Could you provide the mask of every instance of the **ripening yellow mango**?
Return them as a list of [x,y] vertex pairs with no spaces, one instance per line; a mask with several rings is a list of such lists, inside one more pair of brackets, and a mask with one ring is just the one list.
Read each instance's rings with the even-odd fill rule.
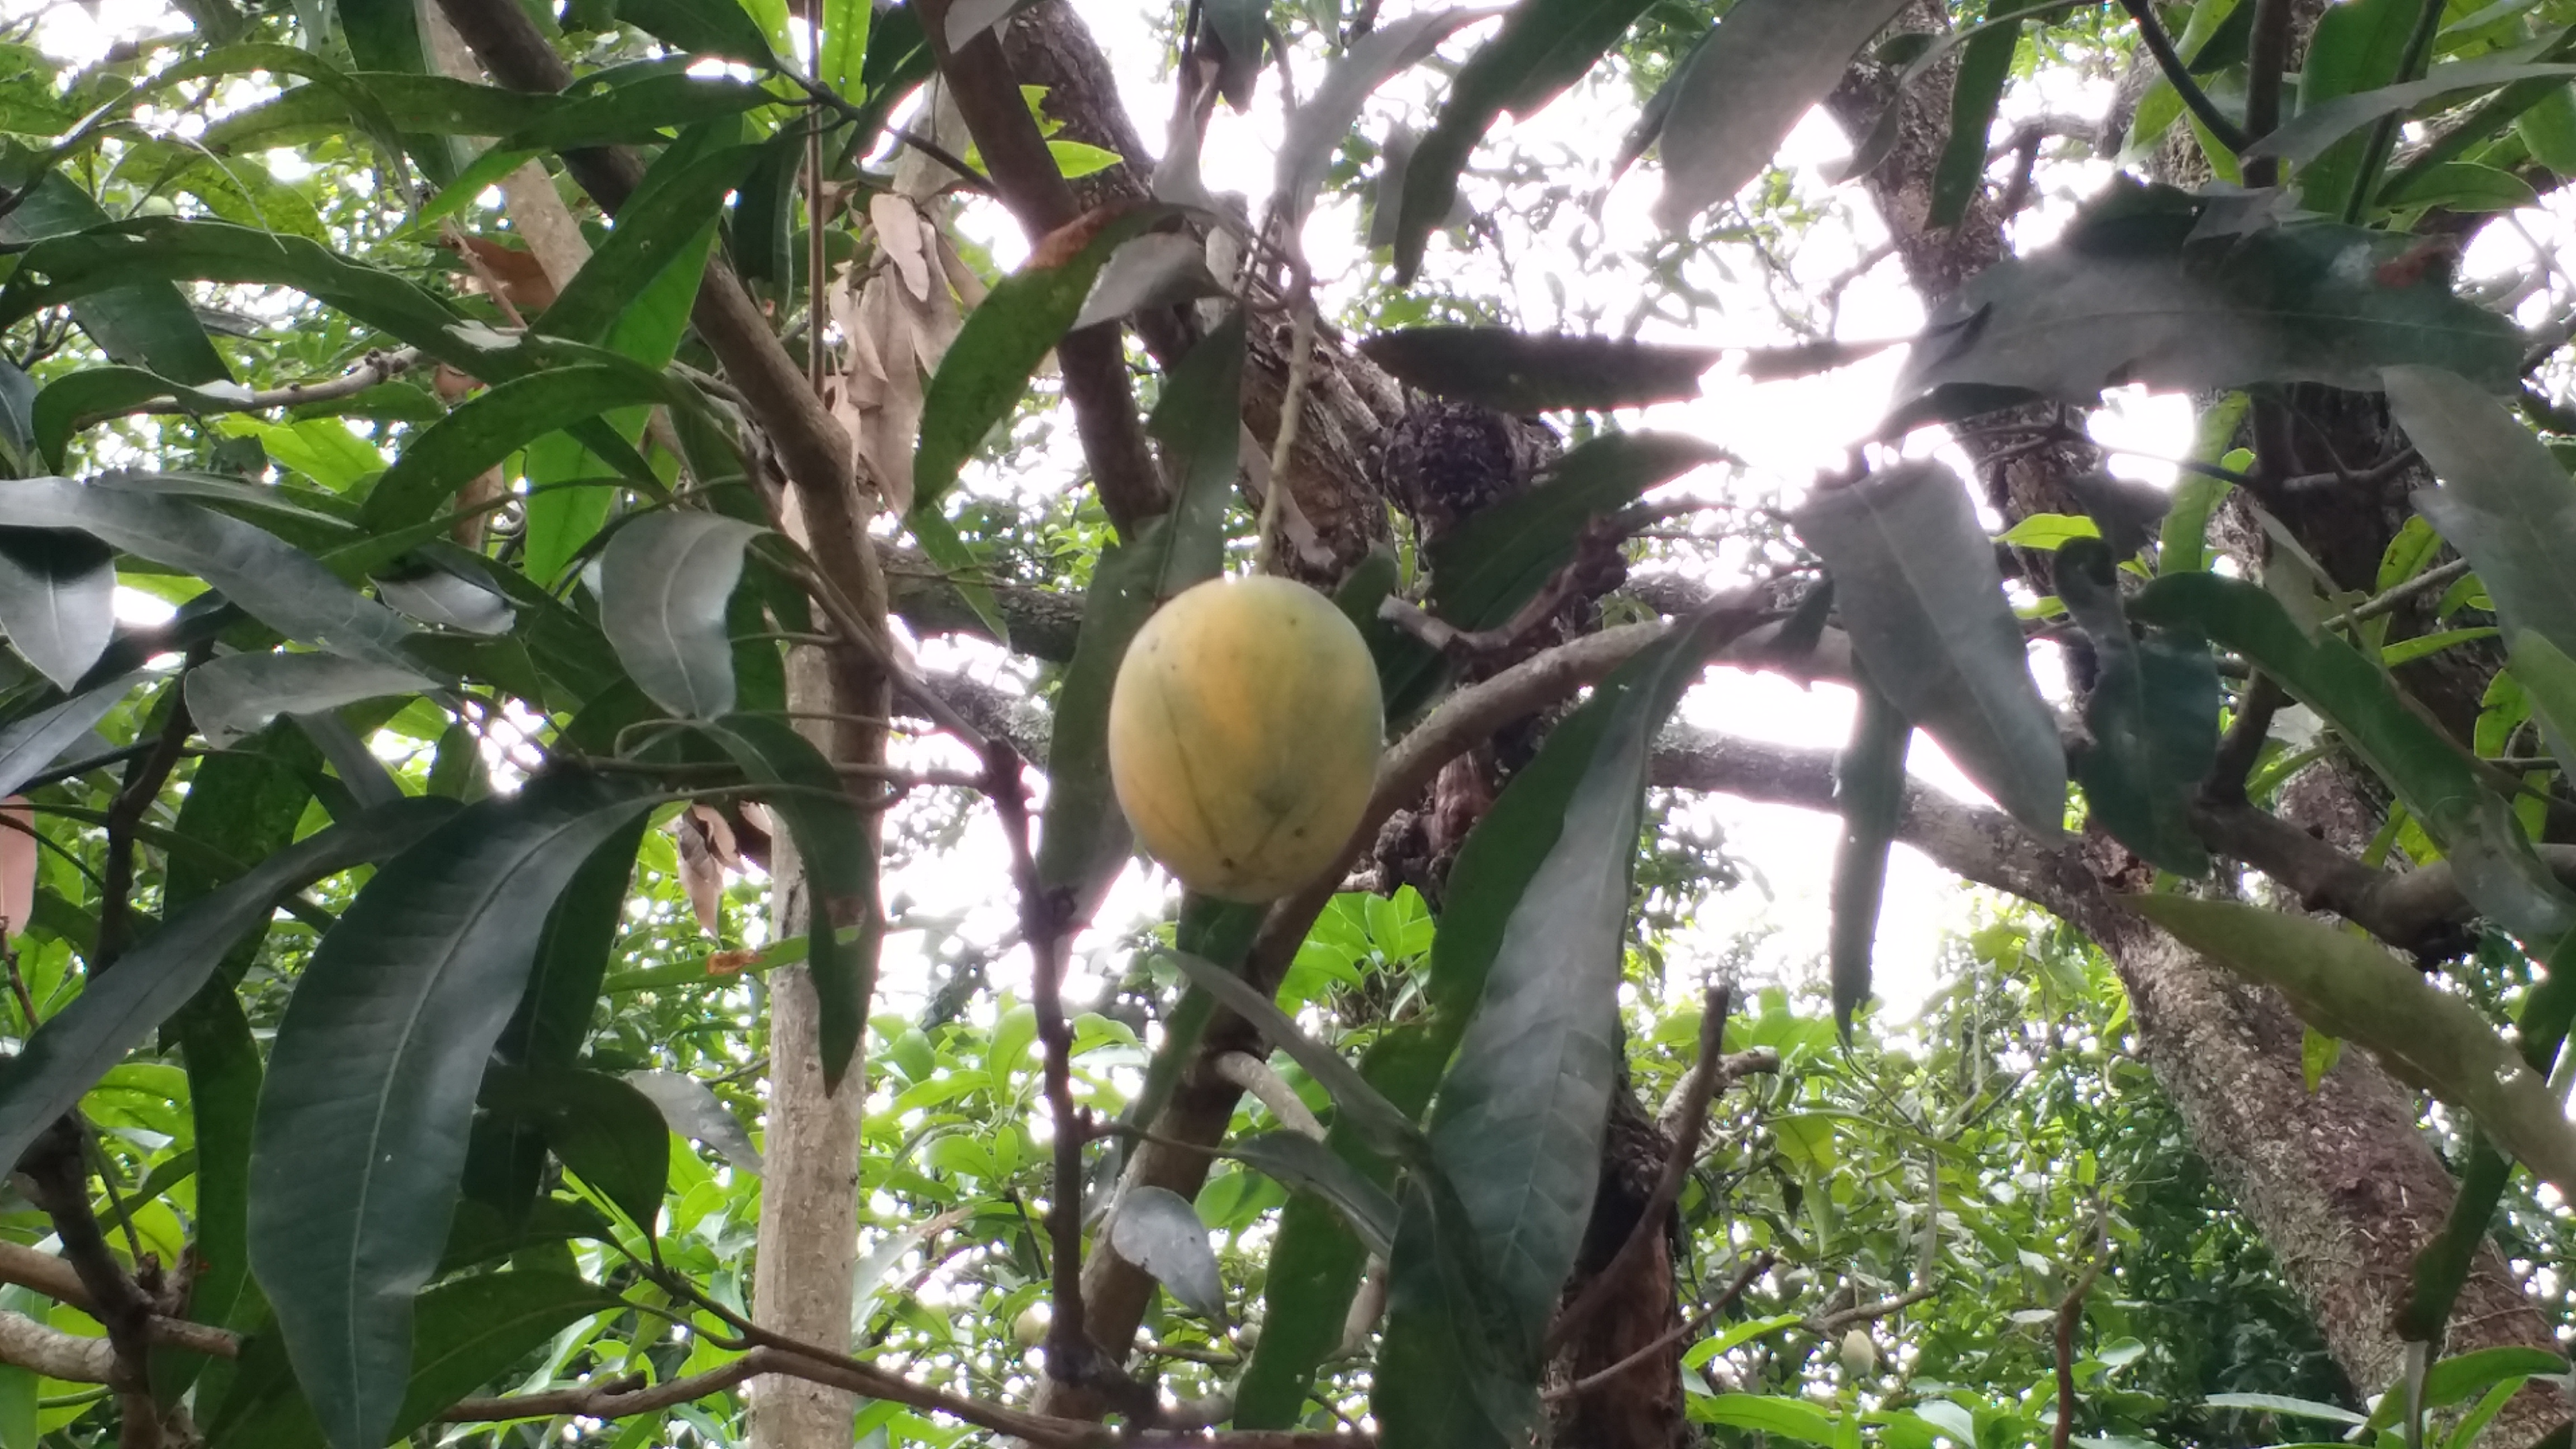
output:
[[1117,676],[1109,715],[1108,746],[1114,790],[1141,845],[1193,891],[1235,901],[1264,902],[1286,895],[1333,865],[1367,805],[1383,740],[1383,711],[1376,669],[1360,632],[1328,598],[1297,582],[1260,575],[1207,581],[1164,603],[1133,638]]

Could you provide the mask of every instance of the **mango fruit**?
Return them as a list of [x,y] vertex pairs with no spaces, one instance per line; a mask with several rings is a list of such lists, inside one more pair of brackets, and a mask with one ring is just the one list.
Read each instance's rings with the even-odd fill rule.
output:
[[1259,575],[1206,581],[1165,602],[1132,639],[1115,680],[1108,722],[1108,752],[1114,791],[1140,844],[1191,891],[1256,904],[1284,896],[1331,867],[1365,811],[1383,742],[1383,708],[1375,666],[1360,632],[1327,597],[1293,580]]

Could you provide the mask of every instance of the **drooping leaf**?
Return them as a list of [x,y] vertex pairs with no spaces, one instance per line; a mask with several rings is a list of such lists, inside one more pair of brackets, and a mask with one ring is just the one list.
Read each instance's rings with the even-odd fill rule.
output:
[[419,622],[480,635],[508,634],[516,616],[505,597],[461,573],[427,564],[397,572],[387,571],[373,576],[379,597],[398,611]]
[[603,341],[622,313],[715,222],[727,196],[742,182],[763,149],[755,145],[728,145],[693,151],[685,141],[674,145],[646,175],[634,196],[618,211],[616,228],[541,316],[539,326],[549,333],[585,342]]
[[1224,295],[1225,289],[1206,266],[1205,242],[1187,232],[1153,232],[1131,239],[1119,247],[1102,266],[1071,328],[1075,330],[1117,320],[1141,309],[1178,304],[1199,298]]
[[671,1132],[704,1143],[736,1167],[757,1175],[764,1171],[764,1159],[745,1128],[704,1083],[686,1074],[655,1070],[627,1073],[626,1080],[655,1104]]
[[2565,652],[2576,653],[2576,583],[2566,564],[2576,553],[2576,484],[2544,445],[2502,406],[2461,377],[2432,368],[2392,367],[2384,375],[2390,408],[2442,485],[2415,494],[2416,508],[2475,568],[2509,637],[2531,630]]
[[[2306,112],[2347,96],[2376,89],[2395,81],[2421,8],[2410,0],[2355,0],[2321,14],[2310,36],[2298,90],[2299,110]],[[2342,215],[2361,162],[2364,146],[2362,137],[2350,136],[2298,165],[2294,179],[2306,210],[2328,215]]]
[[1425,1155],[1422,1136],[1410,1117],[1390,1103],[1329,1046],[1316,1041],[1263,994],[1233,970],[1180,950],[1168,956],[1192,982],[1249,1023],[1327,1089],[1343,1120],[1348,1120],[1385,1154],[1416,1160]]
[[2576,902],[2539,861],[2506,802],[2483,785],[2474,766],[2435,726],[2403,700],[2381,668],[2330,632],[2311,640],[2274,596],[2259,585],[2206,572],[2161,577],[2129,603],[2134,621],[2196,634],[2243,655],[2331,724],[2359,758],[2386,782],[2451,861],[2456,881],[2471,903],[2502,927],[2544,951],[2576,929]]
[[1123,1193],[1109,1228],[1109,1242],[1119,1255],[1152,1275],[1187,1309],[1205,1319],[1222,1324],[1228,1317],[1219,1267],[1205,1228],[1188,1200],[1165,1188],[1143,1185]]
[[2092,814],[2116,839],[2162,869],[2193,878],[2206,876],[2210,862],[2189,821],[2192,795],[2215,761],[2219,740],[2220,682],[2206,641],[2153,630],[2133,636],[2121,604],[2115,568],[2107,547],[2072,543],[2060,552],[2055,577],[2060,597],[2093,646],[2100,670],[2084,708],[2093,746],[2077,756],[2076,771]]
[[1383,1187],[1358,1171],[1327,1145],[1292,1131],[1270,1132],[1236,1142],[1226,1152],[1296,1191],[1307,1193],[1329,1204],[1368,1251],[1383,1258],[1390,1250],[1397,1223],[1398,1205]]
[[495,1048],[501,1061],[548,1068],[571,1065],[587,1038],[603,978],[623,921],[623,908],[647,821],[640,817],[599,845],[567,884],[548,917],[520,1004]]
[[96,726],[148,673],[139,671],[108,680],[0,728],[0,798],[14,794]]
[[415,796],[321,831],[262,861],[230,883],[175,912],[161,928],[124,953],[113,970],[96,974],[81,995],[38,1027],[21,1053],[0,1063],[0,1147],[12,1161],[63,1112],[70,1110],[101,1075],[193,996],[239,937],[265,923],[281,898],[326,876],[406,850],[454,812],[454,802]]
[[460,488],[536,440],[619,407],[668,401],[668,388],[655,376],[633,367],[575,366],[552,369],[501,383],[473,397],[413,439],[368,495],[364,516],[369,528],[381,531],[431,520]]
[[[829,759],[781,719],[734,713],[701,726],[755,784],[777,789],[765,802],[789,830],[809,882],[811,901],[807,965],[818,997],[818,1033],[826,1091],[835,1091],[857,1056],[875,981],[882,922],[877,899],[878,868],[875,841]],[[854,949],[841,943],[838,931],[855,925],[861,932]]]
[[1903,8],[1899,0],[1742,0],[1727,13],[1676,82],[1658,140],[1666,185],[1654,208],[1655,221],[1668,229],[1681,229],[1701,212],[1731,196],[1762,171],[1796,123],[1834,88],[1853,56]]
[[349,588],[309,555],[262,529],[185,500],[132,488],[54,478],[0,481],[0,526],[80,530],[113,547],[201,578],[251,615],[290,638],[356,659],[396,668],[410,666],[401,646],[411,627],[391,610]]
[[617,0],[619,17],[682,51],[718,56],[757,67],[775,68],[778,63],[760,24],[734,0]]
[[1353,43],[1325,74],[1312,95],[1291,115],[1277,154],[1274,204],[1291,227],[1300,223],[1311,208],[1334,155],[1352,129],[1367,98],[1392,77],[1429,56],[1444,39],[1464,25],[1502,12],[1498,9],[1462,8],[1416,12],[1383,25]]
[[1409,284],[1417,271],[1431,231],[1449,215],[1456,201],[1458,178],[1478,142],[1503,112],[1524,118],[1540,109],[1588,71],[1647,7],[1643,0],[1525,0],[1509,9],[1499,30],[1470,57],[1452,82],[1438,118],[1408,162],[1394,254],[1399,281]]
[[[108,279],[73,302],[72,317],[112,361],[134,364],[184,384],[228,381],[231,375],[186,298],[168,279],[145,275],[126,280]],[[0,243],[28,244],[76,234],[111,220],[92,198],[62,172],[50,170],[35,178],[0,175],[17,198],[14,208],[0,218]]]
[[2465,999],[2432,986],[2421,974],[2374,942],[2309,916],[2236,902],[2154,895],[2122,897],[2122,902],[2194,948],[2247,977],[2278,989],[2303,1019],[2323,1032],[2368,1047],[2395,1075],[2475,1118],[2479,1128],[2542,1178],[2565,1189],[2576,1180],[2576,1136],[2545,1082]]
[[[217,120],[205,130],[206,146],[224,154],[287,146],[346,130],[437,135],[501,135],[519,130],[564,104],[559,98],[486,85],[444,75],[395,72],[331,72],[306,64],[309,81]],[[284,57],[268,50],[260,58],[283,61]]]
[[0,627],[21,656],[62,689],[71,691],[104,651],[115,627],[114,598],[116,587],[112,551],[84,534],[0,528]]
[[1620,338],[1566,334],[1530,335],[1499,327],[1429,326],[1378,333],[1358,345],[1363,354],[1402,381],[1429,392],[1510,413],[1531,414],[1560,409],[1609,410],[1698,397],[1700,376],[1721,360],[1723,349],[1642,343]]
[[1847,487],[1817,490],[1793,517],[1800,535],[1823,557],[1834,578],[1836,606],[1872,679],[1901,713],[1932,734],[1965,773],[2027,828],[2051,838],[2062,828],[2066,774],[2055,722],[2030,673],[2020,630],[2004,597],[1993,551],[1960,478],[1938,463],[1907,461]]
[[471,807],[381,869],[313,954],[278,1031],[255,1130],[250,1230],[252,1261],[319,1420],[338,1449],[371,1449],[389,1436],[400,1412],[413,1352],[413,1295],[435,1268],[446,1234],[483,1063],[519,998],[542,924],[564,884],[594,848],[644,804],[635,790],[564,773]]
[[2576,64],[2533,63],[2490,57],[2436,66],[2422,78],[2343,96],[2309,108],[2258,140],[2243,153],[2246,158],[2280,157],[2295,166],[2308,162],[2340,138],[2384,116],[2406,113],[2429,101],[2473,91],[2490,90],[2519,81],[2557,79],[2576,75]]
[[639,516],[618,531],[600,555],[601,625],[628,674],[660,705],[678,715],[709,719],[732,710],[735,695],[731,648],[726,626],[727,604],[742,573],[745,546],[763,530],[754,525],[712,513],[666,509]]
[[2411,243],[2388,233],[2310,221],[2194,242],[2203,200],[2166,188],[2122,184],[2088,208],[2053,247],[1988,268],[1935,312],[1896,390],[1900,405],[1891,427],[1954,407],[1941,393],[1955,390],[1970,407],[2035,396],[2088,403],[2105,387],[2137,382],[2180,392],[2300,380],[2359,390],[2376,389],[2381,367],[2410,363],[2445,367],[2499,389],[2518,373],[2520,346],[2504,319],[2451,295],[2439,268],[2384,271]]
[[1095,567],[1073,656],[1066,671],[1049,742],[1049,791],[1037,848],[1038,877],[1048,889],[1071,891],[1074,919],[1086,920],[1127,860],[1130,832],[1112,791],[1108,770],[1107,723],[1112,690],[1128,644],[1158,604],[1221,571],[1226,507],[1238,470],[1245,332],[1239,313],[1211,332],[1175,367],[1150,423],[1178,490],[1172,510],[1140,527],[1135,541],[1106,549]]
[[2010,15],[2023,6],[2012,0],[1991,0],[1984,15],[1988,23],[1965,42],[1953,86],[1948,137],[1935,168],[1927,228],[1945,229],[1957,226],[1981,187],[1987,165],[1991,129],[2020,37],[2021,26]]
[[391,1432],[403,1437],[433,1422],[441,1411],[497,1379],[546,1345],[562,1329],[592,1315],[620,1310],[618,1296],[571,1275],[521,1269],[463,1277],[436,1285],[420,1295],[415,1308],[416,1340],[409,1381]]
[[187,672],[186,689],[192,721],[210,743],[221,749],[259,730],[282,714],[304,714],[331,710],[362,700],[414,693],[436,687],[436,682],[419,672],[318,652],[239,653],[213,659]]
[[998,283],[970,314],[940,362],[926,392],[914,469],[913,506],[934,507],[988,433],[1015,409],[1038,365],[1078,318],[1098,274],[1115,250],[1164,213],[1147,206],[1108,219],[1077,222],[1088,234],[1051,236],[1028,265]]
[[170,399],[210,412],[221,412],[250,395],[250,390],[224,379],[197,386],[178,383],[140,367],[104,366],[70,372],[48,383],[37,395],[31,414],[31,438],[46,466],[59,470],[65,465],[70,440],[87,426],[134,410],[159,399]]
[[638,1089],[620,1078],[564,1066],[495,1065],[486,1070],[476,1102],[499,1116],[531,1123],[560,1162],[612,1203],[648,1236],[655,1232],[670,1163],[669,1131],[657,1106]]
[[1842,823],[1830,892],[1828,975],[1838,1030],[1848,1044],[1853,1016],[1870,995],[1874,949],[1890,852],[1902,808],[1907,779],[1905,761],[1913,726],[1864,675],[1854,680],[1858,702],[1850,740],[1835,761],[1834,793]]

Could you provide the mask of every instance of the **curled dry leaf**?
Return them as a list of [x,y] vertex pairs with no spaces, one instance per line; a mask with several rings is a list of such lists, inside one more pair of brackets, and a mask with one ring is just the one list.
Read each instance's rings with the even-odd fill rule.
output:
[[958,274],[972,275],[960,261],[951,265],[952,251],[923,202],[892,192],[871,197],[869,211],[884,264],[862,273],[854,264],[842,267],[829,302],[836,324],[851,343],[847,370],[832,393],[832,407],[889,511],[908,513],[912,499],[912,456],[917,443],[927,381],[963,323],[955,286]]

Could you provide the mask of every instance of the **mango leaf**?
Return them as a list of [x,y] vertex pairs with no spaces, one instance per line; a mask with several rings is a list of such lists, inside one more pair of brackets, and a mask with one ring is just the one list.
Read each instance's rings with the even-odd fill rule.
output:
[[998,282],[965,320],[927,387],[914,469],[913,506],[933,508],[989,432],[1017,406],[1040,362],[1077,319],[1099,272],[1117,248],[1166,213],[1159,207],[1140,207],[1101,224],[1078,242],[1057,233],[1022,270]]
[[148,673],[140,670],[105,681],[0,727],[0,796],[13,794],[62,756],[73,744],[91,731]]
[[1927,228],[1944,229],[1956,227],[1981,188],[1987,166],[1992,126],[2020,37],[2021,25],[2012,16],[2017,9],[2032,8],[2032,0],[1994,0],[1984,8],[1987,23],[1965,41],[1953,86],[1948,137],[1935,168]]
[[1678,230],[1759,175],[1799,120],[1833,89],[1857,52],[1904,7],[1895,0],[1739,0],[1675,80],[1659,135],[1666,184],[1653,209],[1657,224]]
[[1123,1258],[1154,1276],[1188,1311],[1218,1324],[1228,1319],[1219,1265],[1207,1239],[1207,1230],[1188,1200],[1165,1188],[1143,1184],[1123,1192],[1109,1227],[1110,1246]]
[[[653,374],[631,366],[574,364],[502,382],[473,397],[412,439],[367,497],[364,517],[369,528],[381,531],[431,520],[462,486],[540,438],[618,407],[669,401],[669,387]],[[648,470],[639,481],[658,488],[658,481]]]
[[734,0],[616,0],[619,17],[681,51],[718,56],[758,67],[776,68],[778,62],[759,23]]
[[1834,793],[1842,824],[1831,885],[1828,948],[1829,981],[1838,1030],[1848,1044],[1853,1015],[1870,994],[1875,937],[1883,899],[1886,870],[1907,784],[1905,761],[1913,726],[1864,675],[1854,680],[1858,701],[1851,738],[1834,763]]
[[1367,98],[1388,80],[1432,54],[1442,40],[1462,26],[1504,12],[1499,7],[1421,11],[1384,24],[1353,42],[1325,73],[1313,94],[1290,116],[1277,155],[1273,203],[1291,227],[1299,224],[1311,209],[1334,155],[1351,131]]
[[1735,1428],[1830,1448],[1840,1442],[1833,1415],[1814,1405],[1787,1397],[1732,1393],[1691,1404],[1694,1418]]
[[[187,385],[229,380],[231,375],[185,296],[167,279],[145,275],[126,279],[109,278],[71,302],[73,318],[112,361],[136,365]],[[48,170],[36,178],[0,174],[0,180],[16,189],[17,205],[0,220],[0,243],[22,245],[77,234],[112,220],[89,195],[60,171]]]
[[[236,153],[293,145],[355,127],[389,140],[388,132],[422,135],[498,135],[516,131],[563,104],[557,97],[488,86],[443,75],[397,72],[332,72],[309,64],[300,67],[311,79],[263,102],[229,114],[208,126],[202,140],[219,153]],[[263,53],[261,60],[283,60],[272,53]]]
[[[2476,1396],[2505,1381],[2540,1376],[2565,1376],[2570,1368],[2565,1355],[2526,1345],[2506,1345],[2469,1351],[2441,1359],[2427,1368],[2417,1402],[2425,1412],[2446,1408]],[[2384,1394],[2368,1420],[2368,1427],[2381,1430],[2396,1425],[2407,1407],[2408,1395],[2401,1391]]]
[[587,1038],[606,968],[624,921],[623,908],[646,823],[641,817],[600,844],[568,883],[549,915],[521,1002],[495,1048],[500,1060],[515,1064],[562,1067],[574,1062]]
[[[777,101],[762,87],[728,79],[704,79],[684,74],[652,74],[561,105],[493,143],[411,216],[415,232],[470,206],[478,196],[537,155],[649,139],[662,130],[730,117]],[[802,155],[802,138],[781,132],[794,154]]]
[[[1435,1238],[1464,1234],[1470,1244],[1434,1248],[1440,1271],[1424,1273],[1421,1214],[1409,1207],[1393,1259],[1397,1277],[1371,1406],[1393,1443],[1488,1444],[1505,1421],[1533,1414],[1544,1333],[1582,1238],[1598,1177],[1598,1153],[1619,1068],[1617,1006],[1631,878],[1649,747],[1670,709],[1721,640],[1721,626],[1705,618],[1675,631],[1616,670],[1559,726],[1471,834],[1451,877],[1449,906],[1434,945],[1434,976],[1459,959],[1482,987],[1428,1125],[1436,1174],[1416,1176]],[[1436,1202],[1444,1183],[1456,1194],[1455,1221]],[[1478,1284],[1458,1283],[1460,1261],[1477,1264]]]
[[2358,756],[2389,785],[2450,859],[2456,880],[2471,903],[2509,932],[2543,952],[2576,929],[2576,903],[2536,856],[2505,800],[2485,788],[2474,767],[2437,728],[2403,700],[2380,667],[2331,633],[2309,639],[2276,598],[2258,585],[2203,572],[2161,577],[2129,603],[2129,616],[2136,621],[2199,635],[2243,655],[2333,725]]
[[249,391],[223,379],[197,388],[137,367],[108,366],[82,369],[61,375],[38,393],[31,414],[31,438],[47,467],[63,469],[70,440],[86,427],[162,399],[175,400],[208,412],[224,412],[249,395]]
[[1937,462],[1905,462],[1846,487],[1817,490],[1793,516],[1799,533],[1824,559],[1834,578],[1836,604],[1870,677],[1897,710],[1934,735],[1965,774],[2032,831],[2053,838],[2061,829],[2067,772],[2054,718],[2029,671],[2022,635],[2003,593],[1994,553],[1959,477]]
[[2511,678],[2522,685],[2535,718],[2541,725],[2545,742],[2564,768],[2570,755],[2576,753],[2576,716],[2576,662],[2539,633],[2527,631],[2514,636],[2510,643]]
[[438,684],[422,673],[323,653],[265,652],[224,655],[187,671],[186,690],[192,721],[210,743],[221,749],[257,731],[282,714],[304,714],[332,710],[361,700],[418,693]]
[[416,1343],[409,1381],[392,1433],[404,1437],[435,1421],[440,1411],[497,1380],[541,1349],[562,1329],[593,1315],[620,1310],[618,1296],[570,1274],[522,1270],[468,1276],[434,1286],[422,1294],[415,1305]]
[[1047,888],[1071,891],[1075,920],[1086,920],[1126,862],[1131,834],[1111,788],[1107,756],[1107,718],[1116,676],[1129,642],[1160,602],[1221,571],[1225,509],[1239,468],[1245,328],[1238,313],[1207,335],[1172,371],[1150,423],[1179,491],[1171,511],[1143,525],[1134,541],[1106,548],[1094,570],[1072,659],[1067,667],[1049,745],[1049,788],[1037,850],[1038,877]]
[[2086,209],[2055,246],[1988,268],[1933,314],[1895,391],[1900,403],[1890,428],[1948,411],[1975,410],[2030,395],[2088,403],[2104,388],[2136,382],[2177,392],[2305,380],[2356,390],[2376,390],[2383,366],[2416,363],[2445,367],[2488,387],[2505,388],[2518,373],[2520,346],[2507,321],[2451,295],[2439,268],[2380,275],[2411,243],[2402,235],[2306,221],[2236,236],[2191,240],[2205,201],[2177,191],[2122,183]]
[[2535,435],[2484,392],[2458,376],[2431,368],[2391,367],[2384,374],[2390,408],[2442,485],[2414,494],[2416,508],[2475,568],[2509,638],[2530,630],[2565,652],[2576,652],[2576,582],[2565,565],[2576,552],[2576,484]]
[[540,778],[517,794],[475,804],[380,870],[312,955],[278,1030],[255,1129],[250,1227],[252,1262],[320,1422],[340,1449],[371,1449],[394,1432],[412,1360],[414,1293],[436,1267],[453,1204],[482,1066],[520,996],[542,924],[565,882],[601,841],[645,806],[636,790],[571,773]]
[[742,573],[745,546],[764,530],[739,520],[692,510],[658,510],[632,519],[614,535],[600,557],[601,624],[622,665],[654,701],[681,717],[712,718],[732,710],[735,695],[731,648],[726,626],[727,604]]
[[2077,542],[2060,551],[2055,577],[2061,599],[2094,648],[2100,671],[2084,708],[2092,745],[2076,757],[2076,773],[2092,813],[2115,838],[2161,869],[2195,878],[2206,876],[2210,862],[2189,820],[2193,794],[2215,762],[2219,739],[2220,682],[2206,641],[2156,630],[2133,636],[2121,604],[2115,564],[2106,546]]
[[626,1073],[626,1081],[654,1103],[672,1134],[693,1139],[718,1152],[729,1164],[758,1176],[766,1167],[761,1153],[739,1121],[703,1082],[686,1074],[655,1070]]
[[[2299,110],[2305,113],[2341,98],[2385,86],[2396,80],[2421,8],[2410,0],[2354,0],[2321,14],[2311,34],[2299,85]],[[2306,210],[2331,215],[2343,215],[2364,157],[2364,138],[2349,136],[2298,165],[2294,179]]]
[[1225,1152],[1295,1191],[1306,1193],[1331,1205],[1368,1251],[1382,1257],[1390,1251],[1398,1219],[1398,1205],[1382,1186],[1365,1175],[1323,1143],[1294,1132],[1278,1130],[1233,1143]]
[[646,174],[635,195],[618,211],[615,229],[542,315],[538,325],[546,332],[580,341],[603,341],[622,313],[716,221],[726,198],[743,180],[763,151],[758,145],[728,145],[691,153],[685,141],[671,147]]
[[561,1066],[524,1066],[495,1063],[486,1070],[476,1102],[499,1117],[531,1123],[560,1162],[612,1203],[648,1237],[655,1233],[670,1164],[670,1134],[659,1108],[638,1089],[617,1077]]
[[2158,895],[2122,897],[2122,904],[2153,921],[2189,946],[2248,978],[2278,989],[2303,1019],[2322,1032],[2368,1047],[2397,1076],[2475,1118],[2479,1128],[2540,1177],[2566,1190],[2576,1182],[2576,1136],[2545,1082],[2465,999],[2432,986],[2420,973],[2374,942],[2309,916],[2240,903]]
[[1360,352],[1405,383],[1435,394],[1519,415],[1562,409],[1603,410],[1694,398],[1700,394],[1700,376],[1722,359],[1723,349],[1652,344],[1611,337],[1564,334],[1526,334],[1498,327],[1432,326],[1377,333],[1359,344]]
[[2303,107],[2296,117],[2252,143],[2243,154],[2244,158],[2280,157],[2295,166],[2304,164],[2342,137],[2382,117],[2403,114],[2427,102],[2471,91],[2485,91],[2520,81],[2576,77],[2576,64],[2540,64],[2488,57],[2433,67],[2423,78],[2338,97],[2311,107]]
[[[856,1058],[875,981],[882,921],[877,900],[877,845],[831,762],[782,719],[732,713],[700,727],[758,785],[776,789],[764,802],[787,825],[812,890],[807,964],[818,997],[818,1033],[826,1091],[834,1091]],[[844,947],[838,931],[856,925],[860,932],[855,951]]]
[[1144,308],[1175,305],[1199,298],[1226,295],[1226,289],[1207,268],[1204,242],[1191,233],[1155,232],[1136,237],[1122,244],[1101,268],[1072,327],[1072,331],[1117,320]]
[[105,650],[115,626],[113,551],[82,533],[0,528],[0,627],[19,654],[61,689],[72,690]]
[[1407,166],[1394,251],[1398,281],[1409,285],[1418,269],[1431,230],[1449,216],[1457,200],[1457,180],[1475,146],[1500,115],[1530,116],[1575,82],[1624,35],[1631,23],[1648,8],[1644,0],[1523,0],[1508,11],[1498,32],[1472,54],[1453,80],[1434,126],[1418,145]]
[[158,930],[124,953],[113,970],[96,974],[78,997],[39,1025],[19,1055],[0,1062],[0,1148],[13,1163],[28,1145],[87,1092],[105,1072],[192,997],[239,938],[266,923],[281,898],[332,874],[404,851],[454,814],[454,802],[414,796],[317,833],[267,858],[229,883],[176,910]]
[[313,558],[262,529],[182,499],[97,482],[83,484],[59,477],[0,481],[0,526],[81,530],[114,548],[199,577],[248,613],[288,637],[356,659],[399,669],[411,665],[400,645],[412,632],[409,624],[381,604],[349,588]]

